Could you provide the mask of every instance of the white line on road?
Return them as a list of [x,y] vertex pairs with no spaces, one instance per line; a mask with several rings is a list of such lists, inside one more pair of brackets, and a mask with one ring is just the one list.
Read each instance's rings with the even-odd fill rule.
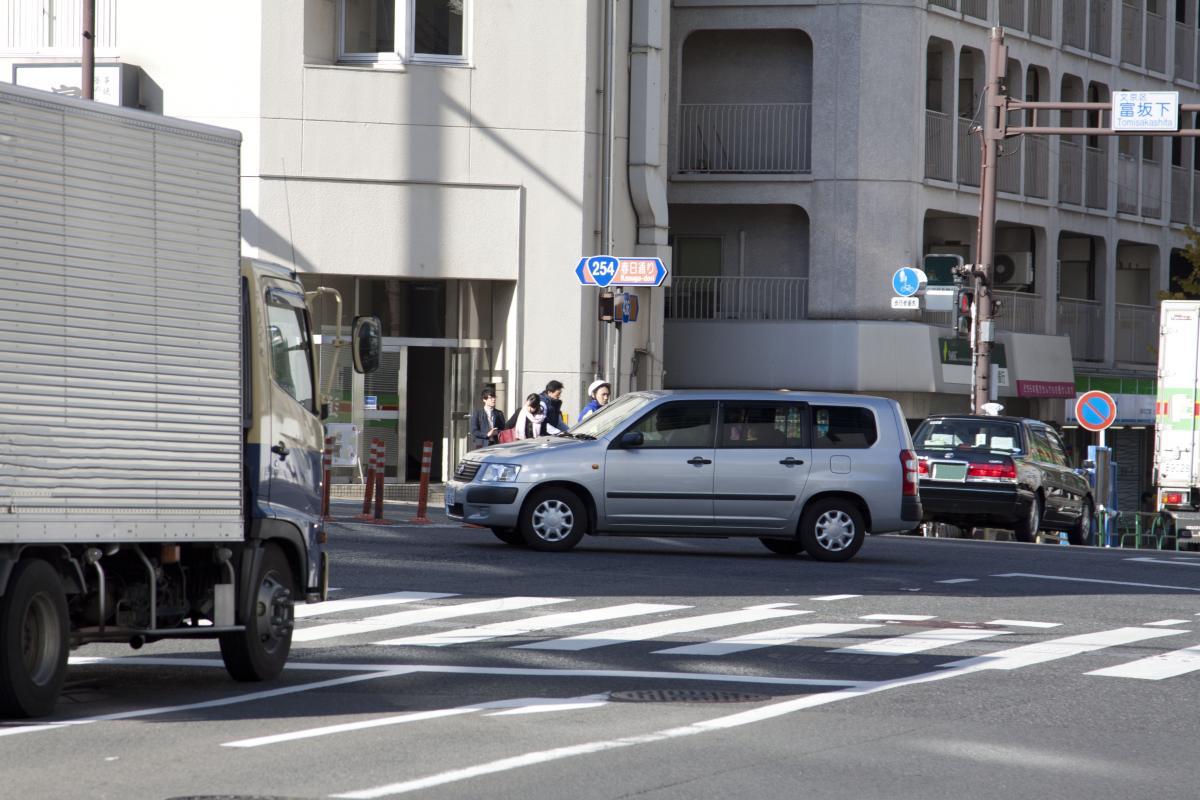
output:
[[520,620],[496,623],[474,627],[375,642],[378,645],[409,645],[439,647],[456,644],[471,643],[500,637],[521,635],[532,632],[647,614],[691,608],[692,606],[642,603],[625,604],[588,610],[547,615]]
[[996,619],[985,624],[996,625],[1010,627],[1025,627],[1041,629],[1046,629],[1061,626],[1062,623],[1021,620],[1003,619]]
[[333,600],[311,604],[299,604],[294,607],[294,618],[298,619],[339,612],[407,603],[425,600],[448,598],[458,596],[454,594],[403,591],[391,593],[365,596],[342,600]]
[[809,599],[814,601],[831,602],[846,599],[850,599],[862,597],[862,595],[854,594],[836,594],[832,595],[813,597]]
[[958,578],[954,579],[950,579],[935,581],[936,583],[943,584],[957,584],[971,582],[975,582],[979,580],[976,578]]
[[880,613],[882,614],[872,614],[860,616],[860,619],[868,620],[891,621],[926,621],[936,618],[930,615],[892,614]]
[[330,623],[309,628],[299,628],[293,632],[293,642],[307,642],[337,637],[367,633],[415,624],[470,615],[515,610],[570,601],[562,598],[510,597],[398,612],[346,622]]
[[1028,578],[1048,580],[1134,587],[1139,588],[1147,588],[1166,589],[1195,592],[1200,592],[1200,587],[1195,587],[1141,583],[1063,576],[1021,573],[994,574],[992,577],[1011,578]]
[[1147,680],[1160,680],[1200,670],[1200,645],[1152,656],[1121,665],[1089,672],[1085,674]]
[[653,651],[660,654],[717,656],[761,648],[786,645],[804,639],[828,637],[859,630],[882,627],[878,625],[868,624],[811,623],[764,632],[739,636],[711,642]]
[[546,641],[517,645],[515,649],[526,649],[576,651],[657,638],[675,634],[798,615],[805,612],[768,607],[752,607],[746,609],[678,619],[602,631]]
[[1183,619],[1166,619],[1159,621],[1144,623],[1145,626],[1153,627],[1160,626],[1166,627],[1167,626],[1174,626],[1186,624],[1190,621]]
[[1123,560],[1135,562],[1153,563],[1183,566],[1200,567],[1200,560],[1168,559],[1162,559],[1150,557],[1130,557]]
[[950,668],[977,665],[986,669],[1011,670],[1105,648],[1136,643],[1141,641],[1180,634],[1187,631],[1128,627],[1054,639],[1013,648],[985,655],[948,663],[942,666]]
[[841,648],[829,651],[833,653],[895,656],[913,654],[951,645],[989,638],[1008,634],[1008,631],[978,630],[955,628],[945,628],[918,632],[914,633]]

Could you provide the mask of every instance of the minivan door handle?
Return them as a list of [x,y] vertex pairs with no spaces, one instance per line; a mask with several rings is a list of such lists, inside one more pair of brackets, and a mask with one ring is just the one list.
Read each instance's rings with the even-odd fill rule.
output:
[[779,461],[779,463],[788,467],[803,465],[805,462],[802,460],[796,459],[790,456],[786,458]]
[[685,462],[695,466],[700,466],[710,464],[713,462],[709,459],[707,459],[697,456],[687,460],[689,461]]
[[271,448],[272,452],[282,457],[286,458],[290,451],[282,441]]

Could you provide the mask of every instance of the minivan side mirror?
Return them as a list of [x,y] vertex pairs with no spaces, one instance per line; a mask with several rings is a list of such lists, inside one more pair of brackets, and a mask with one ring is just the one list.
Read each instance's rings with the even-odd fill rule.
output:
[[619,441],[621,447],[626,448],[635,448],[643,446],[644,442],[644,436],[642,432],[636,431],[631,431],[623,434]]
[[377,370],[379,366],[382,346],[382,326],[378,317],[370,316],[361,316],[355,318],[353,325],[352,342],[352,352],[355,371],[362,374],[368,374]]

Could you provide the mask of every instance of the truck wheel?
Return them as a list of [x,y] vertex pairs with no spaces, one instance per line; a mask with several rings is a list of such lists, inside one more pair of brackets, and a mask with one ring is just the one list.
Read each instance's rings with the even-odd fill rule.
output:
[[526,544],[534,550],[547,551],[566,551],[574,547],[583,537],[587,523],[585,509],[575,494],[567,490],[553,487],[536,492],[526,504],[521,514],[519,530]]
[[40,559],[31,558],[18,562],[11,575],[5,595],[0,598],[0,717],[7,718],[43,716],[53,711],[66,674],[69,625],[67,602],[60,577],[51,565]]
[[1093,513],[1091,501],[1085,498],[1082,506],[1080,518],[1075,525],[1067,532],[1069,544],[1075,546],[1088,544],[1091,536],[1091,528]]
[[1030,543],[1034,542],[1041,525],[1042,503],[1040,495],[1035,495],[1033,500],[1024,519],[1018,521],[1014,528],[1014,538],[1019,542]]
[[220,635],[220,649],[227,671],[235,680],[248,682],[268,680],[277,676],[282,670],[289,654],[294,621],[293,610],[294,581],[290,564],[278,544],[267,544],[264,548],[250,589],[255,593],[249,619],[244,620],[246,630]]
[[839,498],[831,498],[815,502],[806,509],[800,521],[799,540],[804,550],[814,559],[821,561],[844,561],[850,559],[860,548],[865,538],[865,527],[861,513],[852,501]]

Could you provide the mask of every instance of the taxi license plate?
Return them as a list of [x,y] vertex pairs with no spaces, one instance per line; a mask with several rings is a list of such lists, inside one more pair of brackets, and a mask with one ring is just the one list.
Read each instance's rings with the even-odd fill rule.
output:
[[455,485],[447,484],[445,488],[445,504],[448,506],[452,506],[457,502],[456,498],[457,494]]
[[932,478],[936,480],[958,481],[963,482],[967,476],[967,465],[963,464],[941,463],[934,462],[932,472]]

